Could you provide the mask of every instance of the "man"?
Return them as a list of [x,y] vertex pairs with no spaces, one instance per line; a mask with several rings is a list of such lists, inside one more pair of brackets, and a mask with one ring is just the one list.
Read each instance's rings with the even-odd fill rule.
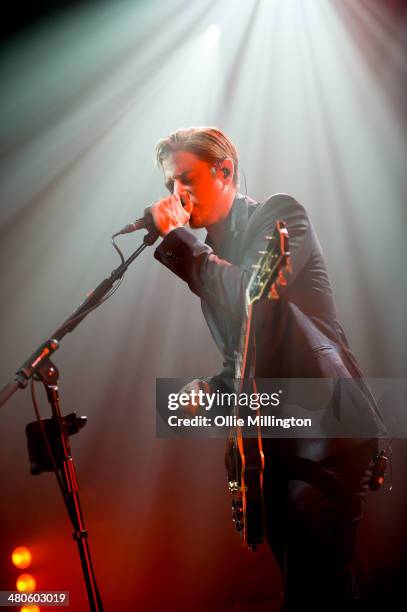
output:
[[[277,219],[286,222],[289,235],[292,271],[278,301],[263,301],[256,312],[256,376],[264,378],[353,378],[357,383],[350,393],[349,409],[362,404],[373,414],[372,401],[337,317],[331,288],[320,246],[304,208],[288,194],[276,194],[260,204],[238,192],[238,156],[235,146],[223,132],[210,126],[178,130],[160,142],[156,150],[157,160],[164,172],[165,183],[171,195],[153,204],[151,212],[154,223],[163,239],[154,256],[187,283],[192,291],[200,297],[203,312],[213,337],[224,357],[224,370],[218,375],[203,381],[195,380],[186,387],[190,391],[204,386],[213,390],[221,388],[227,378],[233,378],[243,311],[245,290],[259,251],[265,248],[267,235],[273,234]],[[376,448],[375,440],[329,438],[308,440],[263,440],[265,456],[264,490],[267,538],[283,574],[285,587],[285,605],[287,610],[347,610],[358,601],[353,565],[357,526],[361,516],[371,461]],[[184,227],[188,222],[191,228],[207,228],[207,242],[202,242]]]

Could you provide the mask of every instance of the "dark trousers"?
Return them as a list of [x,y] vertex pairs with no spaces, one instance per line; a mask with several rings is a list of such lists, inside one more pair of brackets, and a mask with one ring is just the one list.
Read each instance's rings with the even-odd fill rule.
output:
[[362,517],[366,491],[371,474],[372,462],[377,446],[377,440],[367,440],[345,451],[318,462],[291,456],[278,451],[285,445],[273,445],[274,440],[267,440],[264,447],[266,461],[264,479],[267,539],[283,575],[285,596],[285,609],[290,612],[314,611],[319,610],[342,612],[362,609],[355,578],[354,563],[358,523]]

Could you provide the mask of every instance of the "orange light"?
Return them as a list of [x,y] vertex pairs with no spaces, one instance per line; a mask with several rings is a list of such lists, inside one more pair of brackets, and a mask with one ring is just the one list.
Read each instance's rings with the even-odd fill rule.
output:
[[20,610],[20,612],[40,612],[40,610],[39,606],[35,605],[25,605],[27,606],[23,606]]
[[36,586],[36,582],[33,576],[29,574],[21,574],[18,578],[16,582],[16,586],[18,591],[27,592],[31,592],[35,590]]
[[21,546],[14,549],[11,556],[13,564],[20,569],[24,569],[28,567],[31,563],[32,557],[31,553],[29,549]]

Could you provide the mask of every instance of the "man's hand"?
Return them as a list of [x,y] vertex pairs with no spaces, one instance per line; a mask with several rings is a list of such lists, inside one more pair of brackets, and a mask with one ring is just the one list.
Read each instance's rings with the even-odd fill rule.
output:
[[181,194],[185,205],[183,207],[181,200],[180,195],[174,194],[156,202],[151,206],[150,211],[156,228],[161,236],[165,236],[175,228],[184,226],[189,220],[193,205],[192,206],[188,193],[184,194]]
[[179,392],[179,394],[184,393],[190,394],[191,398],[191,402],[187,406],[183,406],[182,408],[184,412],[191,416],[195,416],[198,412],[204,405],[203,403],[199,403],[199,395],[205,394],[211,392],[211,388],[208,382],[200,379],[194,379],[183,387]]

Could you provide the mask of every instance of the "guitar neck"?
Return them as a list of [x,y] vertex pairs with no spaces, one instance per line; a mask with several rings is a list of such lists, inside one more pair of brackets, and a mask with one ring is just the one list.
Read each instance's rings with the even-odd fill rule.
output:
[[236,386],[238,387],[238,391],[241,391],[245,379],[254,375],[254,348],[252,322],[253,324],[253,304],[250,304],[247,308],[247,313],[242,322],[240,335],[238,355],[236,356],[235,371]]

